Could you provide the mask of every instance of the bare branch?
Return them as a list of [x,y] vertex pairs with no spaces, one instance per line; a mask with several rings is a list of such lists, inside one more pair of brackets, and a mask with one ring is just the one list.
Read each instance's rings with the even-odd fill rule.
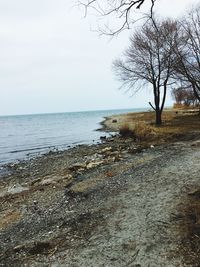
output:
[[149,104],[154,111],[156,111],[155,106],[154,108],[151,102],[149,102]]
[[195,95],[200,101],[200,6],[195,7],[197,8],[191,10],[188,16],[183,19],[180,23],[180,30],[178,38],[181,42],[179,40],[179,45],[176,45],[176,53],[177,57],[175,66],[174,67],[176,72],[176,76],[180,79],[184,80],[184,84],[189,84],[193,89]]
[[144,83],[152,86],[155,107],[152,106],[156,112],[156,124],[161,124],[161,114],[164,107],[165,100],[168,87],[176,82],[173,78],[173,64],[174,56],[173,47],[175,43],[177,32],[177,23],[171,20],[159,21],[154,18],[149,21],[148,25],[144,24],[137,32],[136,30],[131,38],[131,42],[129,48],[125,51],[123,59],[118,60],[114,62],[114,70],[116,75],[122,83],[122,87],[131,88],[133,92],[137,91],[143,87]]
[[156,0],[134,0],[136,1],[130,0],[79,0],[78,5],[80,5],[84,7],[84,17],[87,16],[89,9],[93,10],[99,15],[102,17],[106,17],[112,21],[119,22],[119,26],[116,28],[108,26],[104,29],[100,31],[101,33],[111,35],[115,35],[119,33],[125,29],[129,29],[131,24],[135,23],[141,19],[142,16],[142,18],[147,17],[147,15],[140,15],[139,19],[131,13],[133,11],[141,8],[145,2],[149,2],[149,6],[150,10],[148,16],[148,17],[153,17],[153,11],[154,5]]

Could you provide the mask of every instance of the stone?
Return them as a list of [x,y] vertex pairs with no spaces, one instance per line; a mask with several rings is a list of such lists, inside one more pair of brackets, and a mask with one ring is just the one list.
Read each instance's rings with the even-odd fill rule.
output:
[[12,194],[20,193],[26,191],[30,190],[29,189],[28,187],[24,187],[19,184],[15,184],[15,185],[8,187],[7,192],[7,193]]
[[73,176],[71,174],[67,174],[67,175],[50,176],[43,177],[40,182],[39,185],[54,185],[60,181],[63,180],[67,180],[69,181],[73,179]]
[[52,178],[48,178],[41,181],[40,184],[41,185],[46,185],[55,184],[56,182],[53,177]]
[[102,149],[101,152],[102,153],[110,152],[112,149],[112,147],[106,147]]
[[83,164],[79,163],[77,163],[73,165],[68,168],[70,171],[76,171],[81,169],[85,169],[87,167],[86,163],[81,163]]
[[113,151],[112,153],[111,151],[109,155],[111,156],[115,156],[120,157],[121,156],[119,152],[117,151]]
[[31,181],[30,185],[32,186],[37,183],[41,181],[41,178],[37,178],[39,179],[34,179],[36,180]]
[[87,165],[87,169],[90,169],[98,166],[104,163],[104,161],[98,161],[96,162],[91,162],[88,164]]

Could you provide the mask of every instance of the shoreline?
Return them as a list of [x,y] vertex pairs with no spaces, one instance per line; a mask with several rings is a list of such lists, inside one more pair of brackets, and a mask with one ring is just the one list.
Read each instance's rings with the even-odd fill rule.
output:
[[117,135],[103,140],[101,144],[87,145],[80,145],[65,151],[52,152],[35,159],[15,164],[9,168],[9,174],[0,179],[0,241],[1,245],[0,262],[5,266],[20,266],[27,264],[36,267],[51,264],[58,266],[87,266],[91,267],[104,265],[120,267],[125,266],[131,261],[136,265],[145,266],[149,264],[153,266],[176,266],[184,263],[186,255],[193,264],[195,259],[186,254],[185,257],[182,249],[188,249],[188,255],[191,249],[182,246],[182,235],[179,229],[184,225],[184,218],[179,220],[173,219],[180,214],[179,205],[187,201],[191,191],[195,192],[199,187],[199,168],[198,157],[200,153],[200,135],[198,131],[190,136],[179,137],[175,136],[171,139],[136,142],[131,138],[123,138]]
[[[132,112],[119,114],[103,117],[101,122],[100,120],[99,124],[100,128],[95,129],[94,131],[97,131],[102,132],[102,135],[98,140],[94,141],[94,140],[89,143],[79,143],[74,145],[70,144],[65,148],[61,149],[59,149],[55,147],[47,152],[42,153],[40,152],[36,152],[32,157],[28,158],[29,157],[28,153],[25,158],[19,159],[17,159],[13,161],[9,161],[4,163],[0,163],[0,168],[5,169],[8,167],[9,169],[11,165],[26,164],[26,162],[31,161],[35,159],[40,159],[41,157],[45,157],[49,154],[57,154],[64,153],[72,149],[82,146],[87,146],[98,145],[107,140],[105,139],[114,138],[116,134],[117,136],[118,134],[120,125],[119,123],[113,124],[112,121],[117,119],[121,119],[119,121],[123,123],[125,119],[126,122],[126,117],[133,116],[135,116],[150,112],[151,111],[145,111],[143,112]],[[108,134],[111,136],[107,136],[103,135],[103,133]],[[1,175],[0,173],[0,177],[1,179]]]
[[[150,111],[136,111],[138,112],[121,113],[109,116],[104,117],[103,116],[101,121],[99,122],[98,123],[100,127],[92,131],[102,132],[103,137],[104,137],[103,133],[108,134],[112,137],[114,135],[119,132],[119,128],[118,124],[114,125],[113,123],[112,125],[112,120],[115,120],[115,118],[119,118],[122,122],[127,119],[126,118],[126,117],[138,115],[145,113],[152,112]],[[29,157],[29,153],[25,156],[19,159],[14,159],[11,161],[4,162],[0,163],[0,168],[10,164],[16,164],[21,162],[30,160],[33,158],[44,156],[49,153],[53,153],[56,151],[61,152],[66,151],[77,146],[86,145],[90,145],[97,144],[101,142],[101,135],[100,138],[96,140],[92,140],[89,142],[86,141],[75,144],[67,144],[66,147],[61,148],[63,147],[60,144],[60,148],[53,146],[49,151],[43,152],[35,152],[32,157],[28,158]],[[42,115],[40,114],[35,114],[38,115]],[[32,114],[29,115],[32,116]],[[20,116],[22,115],[17,115]],[[118,127],[113,127],[116,126]],[[28,149],[27,152],[29,151]],[[14,152],[9,152],[12,153]]]
[[[79,144],[92,144],[93,140],[97,141],[102,133],[95,130],[101,127],[100,123],[103,119],[104,116],[108,116],[112,114],[123,113],[131,111],[131,109],[120,110],[109,110],[86,112],[75,112],[75,114],[79,114],[81,115],[71,117],[71,113],[51,114],[44,114],[40,119],[40,114],[30,115],[33,120],[33,129],[30,121],[27,115],[23,116],[18,116],[16,121],[14,116],[11,121],[9,118],[8,128],[3,131],[1,137],[1,142],[0,146],[2,154],[0,156],[1,165],[21,159],[28,158],[25,154],[31,154],[31,158],[33,153],[33,157],[38,154],[42,154],[46,153],[50,150],[54,150],[54,148],[58,148],[59,150],[63,150],[67,149],[68,145],[73,146]],[[20,127],[16,126],[19,124],[28,129],[25,133],[20,133]],[[12,124],[19,132],[16,137],[12,129]],[[42,125],[37,129],[36,124],[37,120],[41,121]],[[8,142],[8,147],[3,145]],[[45,122],[48,126],[46,130]],[[134,108],[134,112],[138,110]]]

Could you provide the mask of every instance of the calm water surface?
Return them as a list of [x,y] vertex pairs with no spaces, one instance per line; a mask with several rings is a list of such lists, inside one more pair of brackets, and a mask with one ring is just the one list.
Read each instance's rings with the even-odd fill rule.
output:
[[63,150],[68,148],[70,146],[74,146],[78,144],[90,144],[98,141],[103,132],[94,131],[101,126],[99,124],[103,119],[103,117],[122,113],[142,111],[146,109],[136,109],[130,110],[119,110],[99,111],[79,112],[67,113],[45,114],[33,115],[11,116],[0,117],[0,165],[6,163],[33,157],[39,154],[48,152],[55,149]]

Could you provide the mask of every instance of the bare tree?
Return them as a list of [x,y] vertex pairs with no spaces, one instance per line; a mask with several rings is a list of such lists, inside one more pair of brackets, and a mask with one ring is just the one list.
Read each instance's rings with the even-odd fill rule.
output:
[[181,87],[177,87],[179,88],[173,88],[171,92],[172,98],[177,102],[175,103],[181,105],[184,100],[184,93]]
[[177,32],[177,22],[170,20],[166,20],[161,22],[157,20],[151,19],[149,25],[145,24],[142,28],[136,31],[130,39],[130,45],[124,54],[123,58],[115,61],[114,64],[114,71],[122,83],[122,87],[127,87],[135,92],[141,89],[146,84],[152,86],[154,98],[154,106],[150,103],[151,107],[156,111],[156,125],[160,125],[162,121],[161,117],[165,102],[167,90],[168,86],[172,83],[173,66],[174,56],[174,48]]
[[180,23],[180,29],[178,38],[179,42],[176,46],[176,50],[175,52],[177,55],[176,63],[173,65],[176,71],[176,75],[178,79],[182,80],[183,83],[189,84],[189,86],[193,88],[194,93],[197,99],[200,101],[200,6],[198,6],[189,13],[188,17],[184,18]]
[[179,87],[177,88],[173,88],[171,92],[173,98],[175,99],[176,103],[176,104],[188,106],[194,105],[192,106],[198,105],[199,100],[195,97],[193,89],[191,87],[185,88]]
[[95,13],[101,17],[105,17],[109,20],[110,19],[115,22],[117,26],[115,27],[109,26],[111,25],[106,24],[104,28],[100,30],[102,33],[110,35],[114,35],[119,33],[123,30],[125,29],[129,29],[131,24],[135,22],[134,16],[132,12],[132,11],[136,9],[140,9],[144,4],[145,3],[149,3],[150,11],[151,16],[153,12],[154,3],[155,5],[156,0],[122,0],[79,0],[79,5],[80,5],[84,6],[85,12],[85,17],[90,9],[91,10],[95,11]]

